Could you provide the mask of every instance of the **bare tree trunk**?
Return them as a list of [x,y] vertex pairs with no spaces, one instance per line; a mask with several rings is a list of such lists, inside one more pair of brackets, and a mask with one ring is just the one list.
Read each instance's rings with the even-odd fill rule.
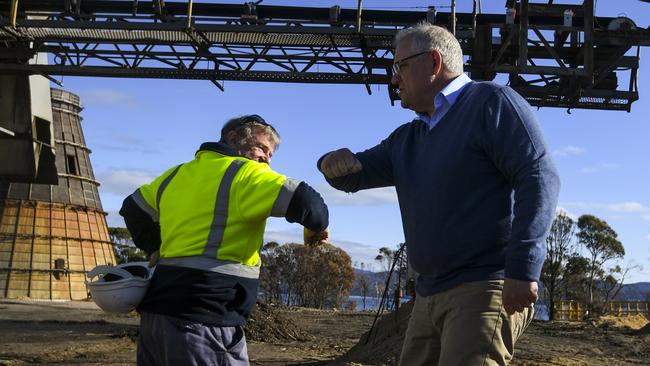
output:
[[555,306],[555,286],[550,286],[547,292],[549,293],[549,307],[548,311],[549,315],[549,320],[551,321],[555,320],[556,313]]

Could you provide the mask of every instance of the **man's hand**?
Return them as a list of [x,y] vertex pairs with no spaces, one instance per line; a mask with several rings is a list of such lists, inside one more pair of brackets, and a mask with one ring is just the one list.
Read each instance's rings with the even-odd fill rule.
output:
[[324,244],[329,238],[329,229],[327,228],[321,231],[317,232],[312,231],[305,227],[304,230],[304,244],[308,246],[318,246]]
[[320,166],[321,170],[327,178],[335,178],[344,176],[361,171],[363,167],[361,163],[350,150],[346,148],[342,148],[331,153],[324,157]]
[[538,298],[538,287],[537,283],[506,278],[504,281],[503,295],[503,305],[506,312],[510,315],[514,314],[515,311],[519,312],[523,312],[523,309],[534,305]]
[[155,266],[158,262],[160,258],[160,252],[161,251],[157,250],[151,254],[149,258],[149,260],[148,267],[151,268]]

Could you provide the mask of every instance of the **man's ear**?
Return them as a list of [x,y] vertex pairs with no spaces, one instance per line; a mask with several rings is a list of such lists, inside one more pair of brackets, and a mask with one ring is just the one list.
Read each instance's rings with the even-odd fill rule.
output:
[[442,71],[442,56],[439,51],[433,50],[432,53],[432,74],[437,75],[444,71],[443,69]]

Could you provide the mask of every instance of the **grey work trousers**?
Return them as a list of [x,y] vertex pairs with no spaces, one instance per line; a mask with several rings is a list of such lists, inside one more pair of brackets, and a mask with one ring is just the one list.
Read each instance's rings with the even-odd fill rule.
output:
[[245,366],[249,365],[245,336],[242,327],[219,327],[159,314],[143,312],[141,316],[137,350],[137,365],[142,366]]

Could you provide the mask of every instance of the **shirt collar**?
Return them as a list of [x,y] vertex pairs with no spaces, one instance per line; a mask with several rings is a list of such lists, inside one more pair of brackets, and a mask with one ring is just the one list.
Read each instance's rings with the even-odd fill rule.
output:
[[[450,106],[454,104],[457,98],[464,87],[472,81],[465,73],[461,73],[460,75],[456,77],[450,82],[435,96],[434,101],[434,106],[436,111],[445,103]],[[426,121],[430,119],[427,113],[417,113],[417,115],[421,120]]]
[[210,151],[219,153],[224,155],[233,156],[240,156],[236,150],[229,146],[223,143],[219,142],[206,142],[201,144],[199,149],[195,155],[202,151]]

